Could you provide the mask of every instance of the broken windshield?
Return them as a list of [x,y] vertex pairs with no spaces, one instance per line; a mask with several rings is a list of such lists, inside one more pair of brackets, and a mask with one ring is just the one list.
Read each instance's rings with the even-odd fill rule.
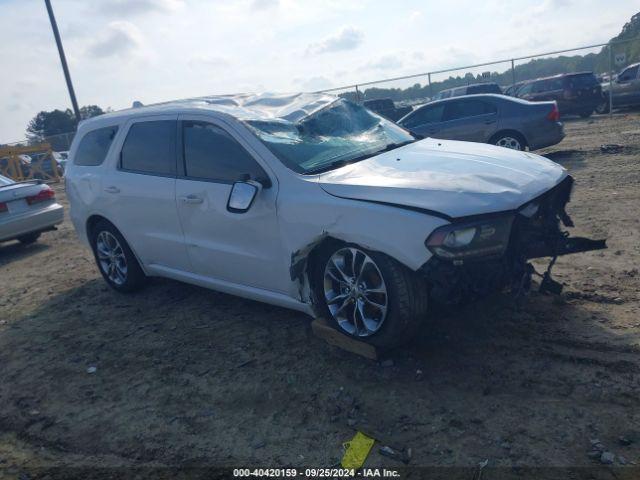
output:
[[289,168],[303,174],[317,173],[335,168],[364,159],[377,153],[415,141],[410,133],[359,105],[343,99],[339,99],[326,107],[295,122],[282,119],[252,120],[246,122],[266,147]]

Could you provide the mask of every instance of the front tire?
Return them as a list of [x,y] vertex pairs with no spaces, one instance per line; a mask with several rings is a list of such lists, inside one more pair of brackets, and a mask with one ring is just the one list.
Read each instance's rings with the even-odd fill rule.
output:
[[425,282],[407,268],[388,256],[377,252],[370,252],[356,245],[334,245],[325,249],[318,258],[314,274],[314,290],[321,312],[338,331],[351,337],[379,347],[390,348],[403,344],[415,333],[426,314],[428,293]]
[[99,221],[91,230],[91,243],[96,263],[101,274],[110,287],[120,292],[130,293],[143,287],[146,282],[146,277],[133,253],[122,235],[112,224],[106,221]]

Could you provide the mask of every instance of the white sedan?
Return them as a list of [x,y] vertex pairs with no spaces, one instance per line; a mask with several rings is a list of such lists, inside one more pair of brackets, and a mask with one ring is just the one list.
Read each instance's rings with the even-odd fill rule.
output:
[[35,242],[43,232],[55,229],[55,225],[60,224],[63,220],[63,207],[55,202],[55,193],[52,188],[38,180],[16,182],[6,177],[0,175],[0,242],[16,239],[25,245]]
[[[162,276],[327,317],[337,330],[380,346],[393,346],[409,338],[424,318],[430,300],[450,302],[477,297],[509,286],[519,294],[528,288],[532,272],[528,259],[605,248],[605,242],[567,237],[561,225],[572,226],[565,211],[573,181],[564,168],[540,156],[484,144],[415,138],[411,133],[355,103],[325,94],[269,95],[265,94],[199,98],[113,112],[82,122],[71,146],[66,176],[71,218],[80,237],[92,248],[99,269],[107,283],[118,291],[129,292],[141,287],[148,276]],[[555,291],[561,286],[546,276],[542,286]]]

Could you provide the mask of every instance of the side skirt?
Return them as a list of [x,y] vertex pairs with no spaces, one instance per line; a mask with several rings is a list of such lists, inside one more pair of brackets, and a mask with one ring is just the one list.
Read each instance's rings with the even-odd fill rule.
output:
[[199,286],[221,292],[290,309],[302,312],[310,316],[315,317],[312,306],[283,294],[263,289],[238,284],[179,270],[156,264],[148,264],[145,270],[150,275],[164,277]]

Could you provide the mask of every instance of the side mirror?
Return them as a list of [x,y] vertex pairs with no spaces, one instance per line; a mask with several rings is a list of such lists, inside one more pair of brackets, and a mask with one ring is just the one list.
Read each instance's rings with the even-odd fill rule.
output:
[[235,213],[243,213],[249,210],[255,198],[262,189],[262,185],[256,181],[250,180],[245,181],[238,181],[233,184],[229,197],[227,207],[227,211]]

